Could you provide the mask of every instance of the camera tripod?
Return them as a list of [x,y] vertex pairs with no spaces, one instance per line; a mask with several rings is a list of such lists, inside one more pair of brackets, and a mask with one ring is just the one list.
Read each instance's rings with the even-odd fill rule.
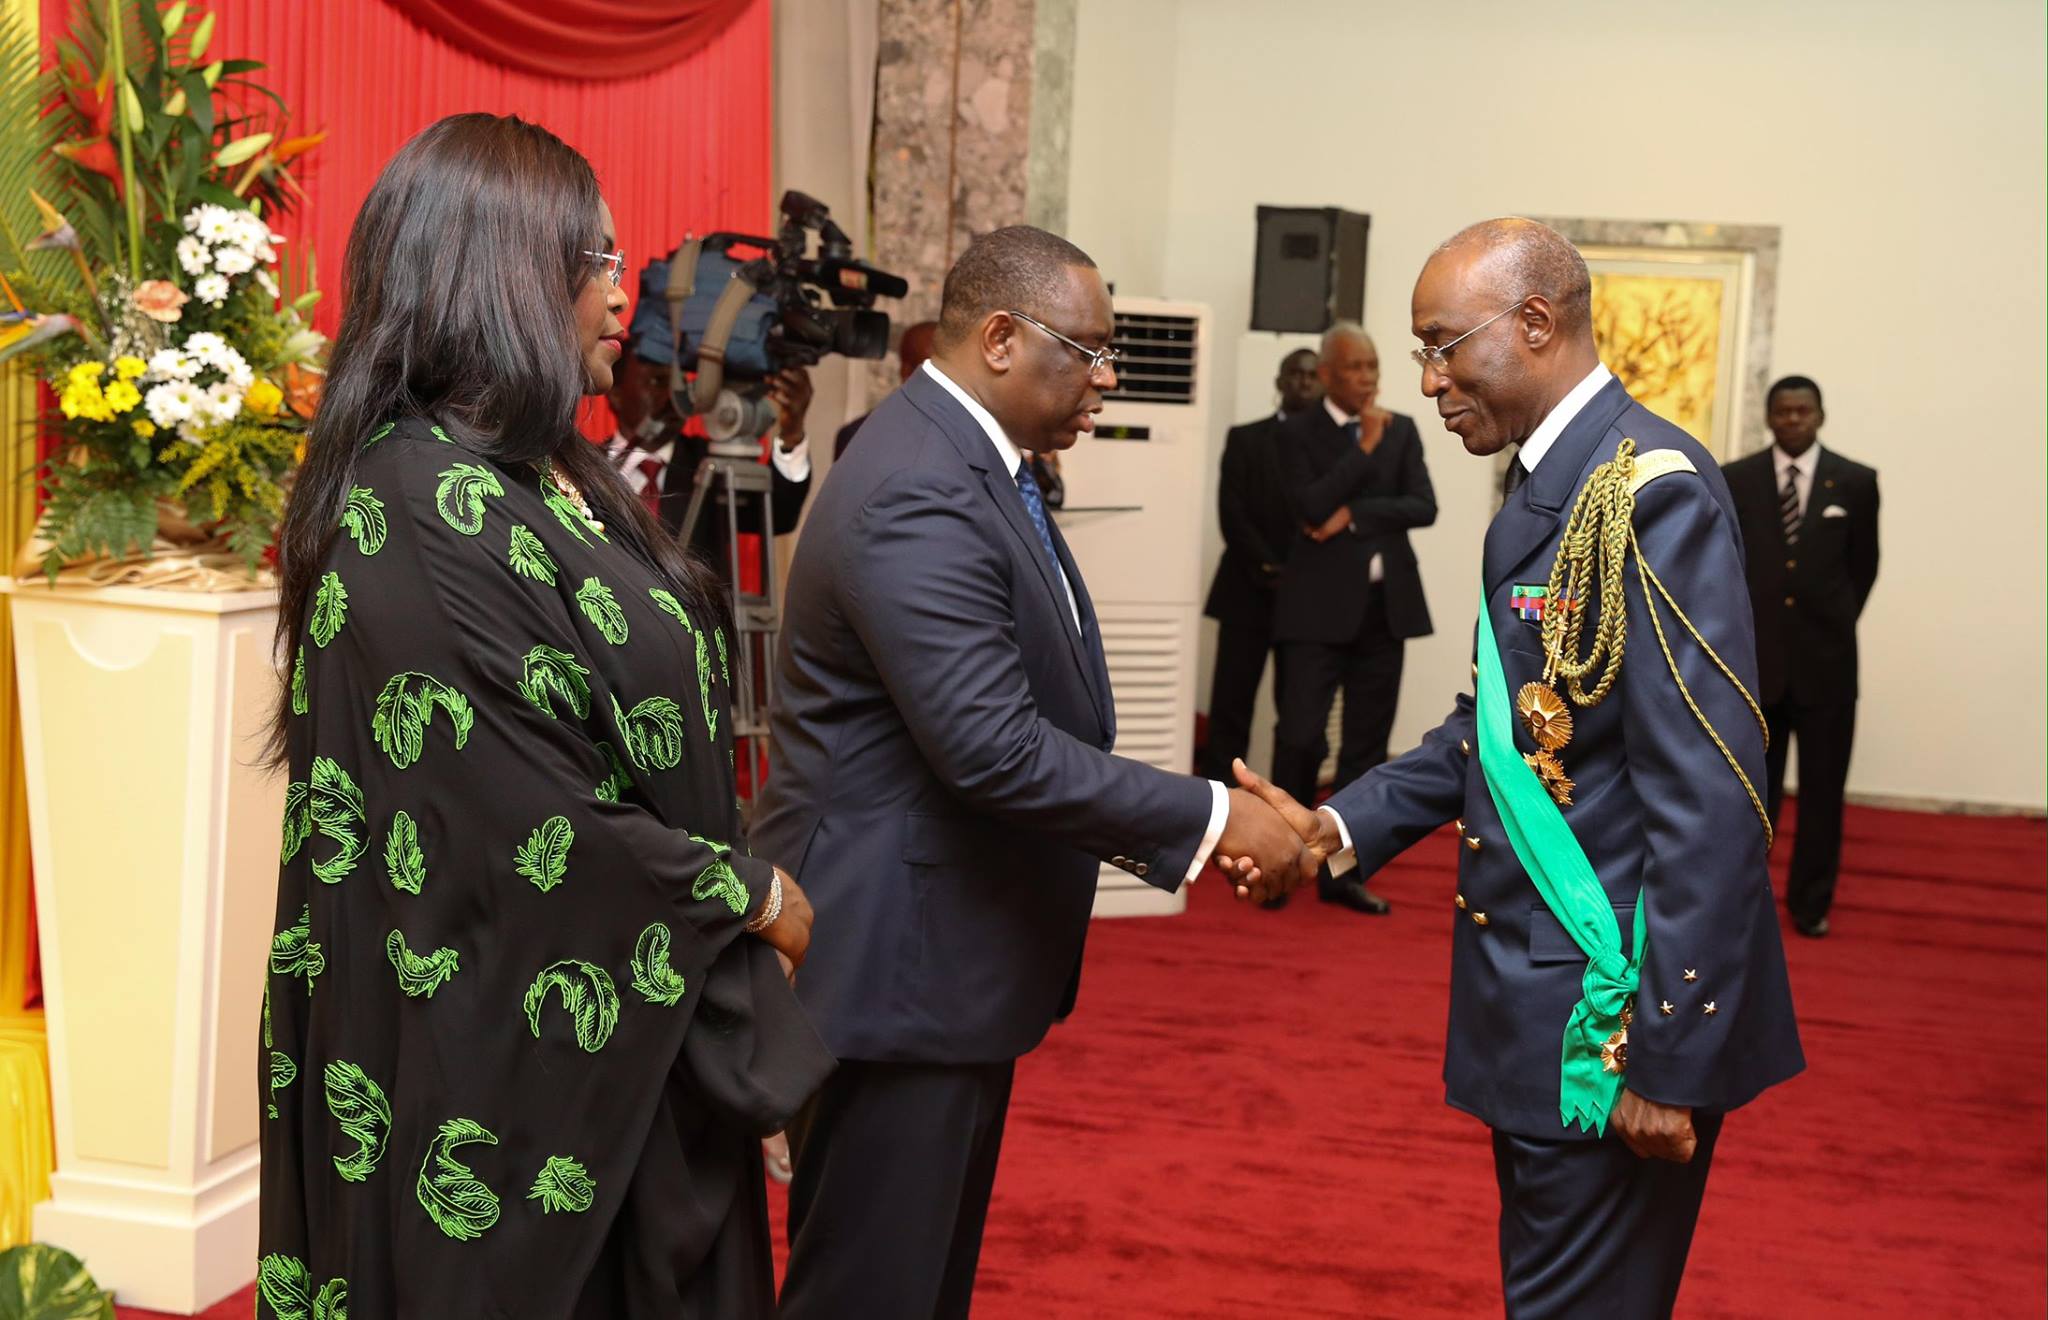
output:
[[[713,450],[698,467],[678,537],[687,546],[708,501],[723,512],[722,538],[730,571],[729,601],[734,625],[737,675],[731,689],[733,745],[748,752],[749,782],[758,794],[766,752],[770,713],[774,704],[774,651],[780,630],[782,598],[775,544],[772,470],[753,456],[721,455]],[[742,586],[740,513],[743,498],[759,505],[760,592],[747,592]]]

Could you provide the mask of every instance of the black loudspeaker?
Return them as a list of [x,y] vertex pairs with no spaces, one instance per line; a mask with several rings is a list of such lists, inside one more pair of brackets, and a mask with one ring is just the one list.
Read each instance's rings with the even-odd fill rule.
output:
[[1252,330],[1318,334],[1338,320],[1363,321],[1369,215],[1336,209],[1262,206],[1257,207],[1257,231],[1251,323]]

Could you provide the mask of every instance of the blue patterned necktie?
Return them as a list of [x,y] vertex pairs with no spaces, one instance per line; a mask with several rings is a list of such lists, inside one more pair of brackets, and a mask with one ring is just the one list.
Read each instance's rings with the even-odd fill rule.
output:
[[1027,511],[1051,565],[1060,572],[1060,562],[1055,548],[1041,491],[1030,470],[1030,460],[1027,456],[1021,459],[1015,475],[1015,480]]

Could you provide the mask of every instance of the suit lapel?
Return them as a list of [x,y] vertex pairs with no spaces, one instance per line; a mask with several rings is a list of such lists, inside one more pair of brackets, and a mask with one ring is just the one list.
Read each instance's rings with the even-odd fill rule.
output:
[[1553,539],[1596,446],[1631,400],[1618,379],[1611,380],[1592,398],[1554,442],[1538,466],[1506,502],[1489,527],[1485,540],[1484,579],[1488,598],[1533,553]]
[[1823,447],[1817,456],[1809,486],[1806,504],[1800,523],[1800,534],[1803,540],[1810,529],[1816,525],[1821,518],[1824,503],[1831,499],[1829,482],[1837,478],[1836,455]]
[[1113,696],[1100,629],[1100,623],[1078,567],[1056,521],[1049,520],[1049,526],[1062,568],[1074,592],[1074,602],[1081,619],[1082,629],[1080,638],[1084,669],[1102,726],[1110,741],[1114,740],[1115,724]]

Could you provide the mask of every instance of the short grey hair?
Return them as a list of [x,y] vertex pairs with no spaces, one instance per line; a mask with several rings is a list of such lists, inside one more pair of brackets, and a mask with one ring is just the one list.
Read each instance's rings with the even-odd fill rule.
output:
[[1467,226],[1437,248],[1438,255],[1466,249],[1479,249],[1487,258],[1485,265],[1503,299],[1541,295],[1552,305],[1562,326],[1572,329],[1591,328],[1591,284],[1588,266],[1577,248],[1563,234],[1537,221],[1519,217],[1502,217]]
[[1327,357],[1337,342],[1346,339],[1356,340],[1369,346],[1373,346],[1373,341],[1362,325],[1354,321],[1340,320],[1331,325],[1324,333],[1321,339],[1318,352],[1320,357]]

